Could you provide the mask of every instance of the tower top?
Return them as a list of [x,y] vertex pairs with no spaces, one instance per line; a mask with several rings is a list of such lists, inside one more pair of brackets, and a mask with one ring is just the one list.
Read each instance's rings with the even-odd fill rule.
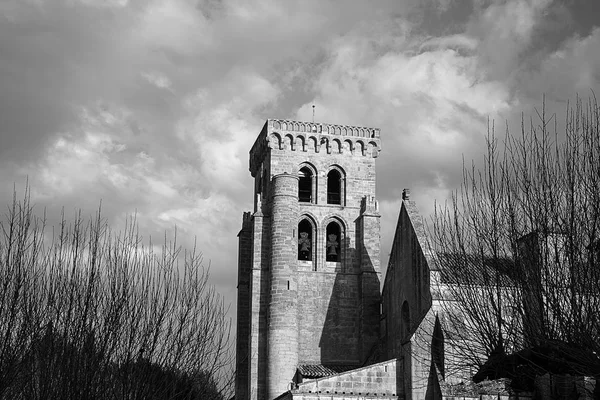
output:
[[287,147],[291,150],[307,151],[312,142],[314,151],[320,152],[322,145],[329,154],[332,147],[337,144],[337,152],[342,152],[342,142],[349,142],[350,150],[353,152],[359,149],[363,156],[377,157],[381,148],[380,129],[374,128],[344,125],[276,119],[268,119],[262,129],[250,151],[250,173],[255,176],[268,148],[274,148],[282,150]]

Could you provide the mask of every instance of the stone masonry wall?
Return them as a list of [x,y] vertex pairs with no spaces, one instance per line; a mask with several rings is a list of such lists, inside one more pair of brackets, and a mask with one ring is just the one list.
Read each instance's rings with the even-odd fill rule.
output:
[[388,358],[402,356],[402,344],[407,342],[418,326],[431,306],[431,297],[429,284],[430,280],[429,274],[428,259],[423,251],[421,243],[425,243],[425,234],[422,220],[413,201],[405,199],[402,203],[382,294],[382,308],[385,319],[386,331],[382,333],[386,338],[386,354]]
[[[374,299],[379,300],[379,224],[369,223],[363,238],[371,238],[368,253],[371,260],[368,279],[361,278],[363,257],[357,243],[356,219],[360,217],[363,198],[367,197],[375,205],[375,160],[381,148],[378,129],[322,124],[297,123],[293,121],[268,120],[250,152],[250,171],[255,180],[253,245],[251,291],[251,315],[249,349],[249,398],[253,400],[270,399],[284,392],[293,376],[290,368],[291,364],[332,363],[359,365],[364,361],[366,349],[361,347],[361,336],[372,336],[377,329],[366,328],[379,318],[379,308],[374,306]],[[295,201],[275,211],[273,178],[280,174],[296,175],[303,165],[315,170],[312,201],[308,203]],[[298,261],[289,253],[297,254],[297,226],[302,218],[308,218],[313,226],[314,238],[313,259],[309,261]],[[340,240],[340,261],[326,262],[326,227],[333,220],[343,228]],[[327,173],[334,168],[342,172],[342,205],[327,204]],[[295,355],[286,352],[294,346],[294,337],[298,343]],[[288,298],[288,292],[295,292],[295,300]],[[292,333],[293,323],[297,323],[296,334]],[[361,300],[362,296],[369,299],[366,303]],[[294,192],[297,197],[297,181]],[[284,234],[278,235],[277,228]]]
[[431,368],[431,334],[433,330],[431,308],[430,278],[429,263],[432,262],[428,251],[423,222],[414,202],[409,200],[409,192],[405,191],[392,248],[382,295],[382,307],[385,331],[383,333],[386,358],[401,357],[404,373],[403,382],[406,400],[424,399],[426,395],[436,388],[435,381],[438,377]]
[[299,364],[333,364],[338,363],[359,365],[360,361],[358,351],[359,337],[358,333],[359,317],[357,310],[359,305],[358,278],[357,274],[330,273],[326,272],[302,271],[299,275]]
[[[301,146],[300,134],[272,129],[267,131],[270,149],[270,176],[286,172],[290,173],[297,172],[301,165],[309,165],[316,173],[315,197],[312,203],[300,203],[296,224],[305,216],[310,218],[316,229],[316,243],[312,262],[299,262],[298,283],[299,363],[339,363],[360,365],[366,356],[361,351],[361,325],[361,318],[378,321],[379,308],[372,305],[366,313],[361,313],[361,294],[369,295],[371,304],[375,297],[379,303],[379,234],[378,225],[365,235],[375,242],[369,244],[373,262],[371,284],[362,289],[360,275],[362,271],[355,221],[360,215],[362,199],[366,196],[374,200],[376,179],[373,149],[379,146],[379,138],[372,139],[370,155],[366,142],[364,155],[360,145],[352,146],[348,142],[340,148],[333,145],[334,136],[321,135],[318,141],[304,134],[305,146]],[[344,232],[341,241],[341,262],[326,262],[326,225],[334,220],[341,224]],[[344,172],[343,191],[345,195],[341,205],[327,204],[327,173],[335,166]],[[376,311],[376,316],[367,314]]]
[[271,245],[270,279],[267,326],[267,397],[271,399],[286,391],[295,373],[298,362],[298,304],[297,243],[296,222],[298,206],[298,178],[296,173],[288,174],[283,173],[275,176],[272,181],[272,208],[270,237]]
[[238,312],[237,325],[238,340],[236,342],[236,374],[235,387],[236,393],[242,393],[245,395],[240,397],[241,400],[247,400],[248,386],[249,357],[248,350],[249,346],[250,324],[250,285],[252,262],[252,223],[250,213],[246,212],[243,216],[242,228],[238,235],[239,245],[238,261],[237,308]]
[[375,346],[379,343],[380,333],[380,304],[381,300],[380,291],[380,218],[377,204],[374,198],[365,197],[361,206],[361,216],[356,220],[357,240],[357,246],[360,264],[359,295],[360,303],[359,308],[360,318],[360,358],[363,363],[374,350]]
[[252,275],[250,283],[250,305],[251,314],[250,341],[248,352],[250,359],[248,377],[248,391],[246,397],[241,393],[236,392],[236,399],[244,399],[257,400],[266,398],[266,370],[267,314],[269,284],[270,242],[264,239],[270,237],[270,218],[264,216],[260,210],[253,214],[252,249]]
[[[384,396],[388,396],[394,398],[398,395],[399,381],[400,379],[397,359],[391,360],[328,377],[312,380],[299,384],[297,389],[292,390],[293,398],[298,399],[319,398],[318,395],[327,396],[339,395],[351,398],[358,398],[354,396],[372,396],[380,399]],[[298,397],[302,395],[306,397]]]

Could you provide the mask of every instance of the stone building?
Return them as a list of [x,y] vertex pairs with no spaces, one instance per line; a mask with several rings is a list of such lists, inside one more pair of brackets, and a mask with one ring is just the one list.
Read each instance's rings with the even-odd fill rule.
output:
[[270,400],[279,396],[308,399],[337,394],[348,396],[371,394],[381,398],[412,397],[414,382],[425,379],[425,389],[415,392],[415,398],[424,398],[431,373],[426,350],[424,360],[410,357],[410,335],[430,310],[431,302],[428,286],[430,280],[427,259],[419,243],[424,237],[421,219],[406,191],[382,297],[380,289],[380,217],[375,197],[376,177],[376,160],[381,149],[380,130],[372,128],[268,119],[250,151],[250,171],[254,181],[254,211],[245,213],[239,239],[236,400]]
[[435,257],[429,248],[422,219],[408,189],[404,190],[385,278],[381,286],[380,249],[380,217],[375,197],[376,177],[375,163],[381,149],[380,130],[372,128],[268,119],[250,151],[250,171],[254,181],[254,211],[244,213],[239,239],[236,370],[235,400],[312,399],[442,399],[441,381],[451,384],[468,380],[477,371],[444,368],[453,362],[453,348],[444,344],[444,332],[437,316],[443,318],[448,299],[444,297],[448,268],[440,269],[439,263],[447,263],[453,258]]
[[250,171],[254,179],[254,213],[244,213],[243,226],[239,236],[237,375],[236,386],[236,399],[272,399],[292,388],[299,368],[309,371],[329,366],[341,371],[357,368],[364,364],[379,340],[380,276],[380,240],[379,215],[375,198],[376,171],[375,162],[381,148],[378,129],[268,119],[250,152]]

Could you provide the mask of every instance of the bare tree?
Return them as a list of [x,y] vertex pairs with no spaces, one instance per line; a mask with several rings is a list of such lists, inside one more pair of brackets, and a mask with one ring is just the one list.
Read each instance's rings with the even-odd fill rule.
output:
[[535,378],[549,372],[600,376],[600,320],[597,316],[600,305],[600,113],[596,99],[592,98],[585,104],[578,98],[574,106],[567,106],[564,130],[558,128],[556,117],[546,115],[544,106],[527,129],[522,121],[520,134],[514,135],[508,129],[500,145],[492,126],[489,132],[483,166],[464,168],[461,188],[453,194],[450,203],[436,211],[431,231],[432,244],[436,252],[439,272],[439,291],[445,299],[442,303],[447,334],[446,342],[452,350],[449,369],[479,371],[475,379],[508,377],[528,388]]
[[111,231],[99,210],[95,218],[85,222],[80,213],[70,222],[63,216],[58,227],[51,229],[46,228],[45,217],[35,216],[27,190],[22,201],[14,200],[1,222],[0,253],[0,399],[149,399],[222,399],[230,394],[232,355],[229,317],[222,298],[209,283],[209,270],[203,267],[201,255],[195,250],[182,252],[174,239],[156,248],[151,242],[144,247],[134,219],[129,219],[123,232]]

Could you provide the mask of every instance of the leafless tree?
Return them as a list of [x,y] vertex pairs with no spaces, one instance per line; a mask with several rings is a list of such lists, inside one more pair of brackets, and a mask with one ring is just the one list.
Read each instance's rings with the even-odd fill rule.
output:
[[59,227],[47,228],[45,215],[36,217],[27,190],[22,200],[14,199],[0,223],[0,399],[222,399],[230,394],[232,355],[229,317],[222,298],[209,283],[209,270],[203,267],[201,255],[195,250],[182,252],[175,241],[165,239],[162,246],[144,245],[133,217],[122,232],[112,231],[99,212],[92,220],[85,221],[79,213],[69,222],[63,215]]
[[[453,353],[446,368],[465,371],[470,366],[472,372],[480,371],[479,378],[504,376],[531,381],[546,373],[568,373],[574,375],[599,375],[600,369],[600,279],[600,110],[594,97],[585,103],[579,99],[567,108],[564,129],[560,128],[555,115],[545,115],[545,104],[526,128],[522,121],[520,134],[514,135],[507,129],[503,140],[499,142],[492,125],[488,134],[487,151],[481,168],[473,164],[463,169],[463,183],[445,207],[438,207],[430,232],[438,263],[438,289],[444,299],[442,305],[446,328],[446,342]],[[507,358],[509,354],[517,355],[518,359]]]

